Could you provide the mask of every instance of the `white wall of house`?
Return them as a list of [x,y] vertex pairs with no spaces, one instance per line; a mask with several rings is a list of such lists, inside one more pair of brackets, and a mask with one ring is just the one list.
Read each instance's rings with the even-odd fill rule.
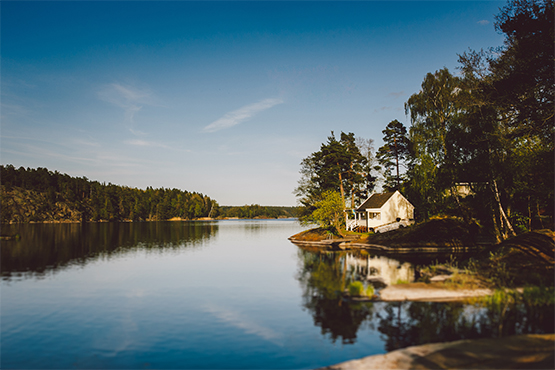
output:
[[370,208],[366,209],[366,213],[357,213],[357,225],[371,228],[395,222],[397,218],[407,221],[414,219],[414,207],[397,191],[391,197],[381,208]]

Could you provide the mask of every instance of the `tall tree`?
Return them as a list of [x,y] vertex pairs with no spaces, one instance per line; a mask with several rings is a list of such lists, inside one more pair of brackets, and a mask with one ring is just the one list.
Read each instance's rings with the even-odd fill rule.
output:
[[466,218],[458,196],[455,185],[458,180],[456,171],[459,160],[459,152],[451,139],[452,133],[456,132],[461,115],[464,111],[465,92],[462,88],[462,82],[460,78],[452,75],[446,67],[434,73],[428,73],[423,81],[421,91],[411,96],[405,105],[406,112],[410,114],[411,119],[410,138],[414,155],[413,172],[419,172],[423,163],[431,161],[433,165],[432,181],[427,184],[437,195],[442,194],[447,189],[454,200],[462,216]]
[[[407,136],[407,129],[402,123],[397,120],[392,120],[382,132],[384,136],[383,139],[384,145],[378,149],[377,156],[379,162],[384,168],[386,176],[386,182],[385,187],[391,190],[400,188],[400,173],[399,169],[400,165],[405,165],[409,158],[409,140]],[[393,179],[391,172],[394,167],[396,170],[396,175]]]
[[555,50],[554,29],[554,0],[510,0],[496,17],[495,29],[506,35],[505,47],[499,57],[491,60],[490,65],[493,79],[491,87],[495,103],[509,116],[508,125],[515,130],[515,135],[526,136],[537,136],[549,143],[553,143],[554,96],[555,84],[553,71]]
[[467,134],[466,145],[472,155],[468,165],[474,173],[483,173],[489,185],[493,200],[492,215],[498,237],[502,239],[516,233],[509,219],[515,220],[520,228],[530,229],[534,226],[532,220],[536,219],[536,227],[544,227],[542,214],[553,215],[554,163],[553,134],[554,100],[554,87],[553,65],[554,57],[553,1],[516,0],[508,3],[496,18],[496,29],[506,35],[505,47],[495,50],[463,53],[459,58],[464,76],[465,89],[468,93],[467,112],[462,123]]
[[324,193],[329,190],[339,192],[344,209],[346,200],[349,196],[352,207],[357,200],[366,194],[360,188],[365,188],[364,184],[368,181],[369,173],[367,157],[361,154],[360,150],[356,143],[356,139],[353,133],[341,133],[341,137],[338,141],[332,132],[326,143],[322,144],[320,150],[311,154],[301,162],[301,178],[295,191],[301,205],[301,219],[310,220],[316,207],[316,203],[321,200]]
[[357,195],[358,199],[366,199],[373,191],[377,185],[378,176],[377,175],[380,170],[374,150],[374,139],[366,139],[358,136],[355,140],[357,146],[360,152],[365,159],[366,166],[363,169],[362,175],[365,176],[366,180],[357,190]]

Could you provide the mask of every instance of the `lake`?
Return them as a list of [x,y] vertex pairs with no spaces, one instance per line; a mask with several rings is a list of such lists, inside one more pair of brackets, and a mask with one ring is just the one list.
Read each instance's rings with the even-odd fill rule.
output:
[[1,368],[76,368],[269,369],[315,368],[421,343],[531,332],[553,332],[553,308],[531,314],[508,310],[502,314],[476,306],[453,303],[359,303],[346,300],[340,295],[350,281],[359,280],[376,286],[414,279],[414,267],[411,263],[363,253],[323,252],[299,248],[286,239],[304,229],[294,220],[228,220],[226,221],[2,225],[2,234],[21,234],[20,240],[2,241],[1,252]]

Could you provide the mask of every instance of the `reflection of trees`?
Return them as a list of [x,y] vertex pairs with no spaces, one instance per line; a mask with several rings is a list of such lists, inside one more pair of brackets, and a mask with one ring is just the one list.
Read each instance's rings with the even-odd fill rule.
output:
[[545,333],[552,332],[554,328],[554,310],[553,305],[534,305],[512,304],[502,310],[491,305],[481,306],[466,305],[458,302],[445,303],[431,302],[398,302],[388,304],[376,317],[378,321],[378,330],[383,334],[382,338],[385,342],[385,347],[389,351],[410,346],[428,343],[501,336],[532,333]]
[[188,222],[146,222],[135,223],[31,224],[2,225],[3,232],[11,234],[19,233],[21,240],[6,241],[2,243],[1,254],[1,268],[3,279],[9,278],[13,274],[25,274],[34,275],[56,270],[75,264],[84,264],[101,256],[107,256],[126,253],[131,250],[144,249],[161,250],[200,246],[206,240],[215,235],[219,225],[212,223]]
[[377,316],[379,321],[378,329],[383,335],[385,342],[385,348],[389,351],[414,345],[435,342],[451,341],[461,339],[479,337],[476,328],[475,322],[464,314],[464,305],[460,303],[411,302],[398,302],[389,304]]
[[323,335],[328,336],[334,342],[340,339],[342,343],[354,343],[357,338],[357,332],[364,325],[378,329],[388,351],[409,346],[429,343],[533,333],[553,333],[555,316],[554,304],[533,302],[533,297],[525,297],[507,302],[497,302],[475,305],[453,302],[446,303],[434,302],[356,303],[342,298],[342,293],[351,281],[364,279],[368,272],[364,269],[349,263],[346,252],[332,252],[310,251],[299,249],[298,253],[300,262],[298,278],[303,289],[303,306],[312,314],[315,325],[320,327]]
[[372,317],[372,303],[355,303],[343,300],[341,295],[345,288],[354,277],[351,272],[347,271],[345,261],[345,255],[338,253],[323,253],[311,252],[299,249],[299,255],[302,265],[299,272],[298,278],[303,288],[303,306],[309,310],[313,317],[315,325],[320,327],[323,335],[329,335],[333,343],[340,338],[343,343],[355,343],[357,336],[357,332],[365,320]]
[[491,300],[484,305],[487,308],[479,319],[479,324],[482,330],[489,332],[493,336],[497,337],[520,334],[537,333],[552,333],[555,328],[555,308],[552,303],[542,302],[531,302],[527,300],[528,297],[517,295],[515,299],[507,299],[499,301]]

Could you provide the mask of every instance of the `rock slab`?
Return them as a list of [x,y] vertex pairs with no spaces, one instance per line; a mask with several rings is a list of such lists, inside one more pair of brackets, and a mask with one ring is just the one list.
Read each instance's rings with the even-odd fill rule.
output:
[[420,345],[398,350],[382,355],[375,355],[330,366],[321,369],[338,370],[352,370],[381,369],[385,370],[398,369],[415,369],[419,370],[436,369],[555,369],[555,334],[537,334],[535,335],[522,335],[499,338],[491,338],[471,340],[462,340],[451,342]]

